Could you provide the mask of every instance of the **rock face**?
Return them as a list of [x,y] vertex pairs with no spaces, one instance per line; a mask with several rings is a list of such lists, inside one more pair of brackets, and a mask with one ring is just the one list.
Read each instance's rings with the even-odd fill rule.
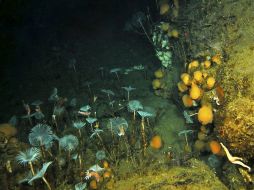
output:
[[[233,154],[249,159],[254,158],[254,118],[253,114],[254,106],[254,64],[253,60],[254,50],[254,30],[252,21],[254,17],[254,4],[252,0],[238,1],[234,1],[226,0],[219,3],[210,1],[197,4],[195,0],[189,1],[192,6],[187,8],[185,16],[189,16],[189,21],[192,22],[189,28],[190,32],[190,39],[191,43],[190,52],[192,56],[197,57],[209,55],[216,53],[223,55],[223,62],[220,68],[216,73],[216,80],[218,85],[223,89],[224,99],[223,105],[219,106],[215,115],[215,130],[219,139],[224,142]],[[194,8],[201,11],[191,13]]]
[[188,160],[188,167],[175,167],[171,169],[159,171],[161,170],[154,171],[144,175],[136,175],[131,178],[123,180],[117,181],[115,185],[114,189],[123,190],[148,190],[152,189],[169,190],[167,189],[174,190],[197,190],[201,189],[206,190],[227,190],[226,186],[221,182],[219,180],[215,175],[209,168],[209,167],[202,162],[195,159]]
[[227,142],[232,151],[236,154],[249,159],[254,157],[254,152],[254,117],[253,112],[254,114],[254,101],[247,97],[238,97],[232,101],[226,104],[224,108],[219,112],[223,113],[216,118],[222,119],[218,121],[216,129],[219,137],[223,140]]
[[14,186],[16,185],[15,178],[18,166],[16,161],[15,158],[19,151],[22,144],[15,137],[17,133],[17,129],[13,126],[7,123],[3,124],[0,124],[0,164],[1,162],[0,171],[0,179],[1,189],[5,189],[7,190],[16,188]]
[[0,132],[4,134],[7,139],[8,139],[15,136],[17,133],[17,129],[13,126],[11,124],[5,123],[4,124],[0,124]]
[[230,38],[226,44],[225,52],[228,56],[228,60],[223,67],[220,77],[225,93],[226,104],[219,110],[217,118],[216,127],[219,137],[228,144],[228,146],[232,152],[248,159],[254,158],[254,117],[253,113],[254,109],[254,64],[253,60],[254,50],[253,42],[254,38],[254,30],[251,22],[249,19],[254,19],[253,9],[254,11],[254,4],[250,1],[246,1],[242,4],[239,2],[225,6],[222,11],[224,11],[234,19],[234,25],[227,25],[227,33]]

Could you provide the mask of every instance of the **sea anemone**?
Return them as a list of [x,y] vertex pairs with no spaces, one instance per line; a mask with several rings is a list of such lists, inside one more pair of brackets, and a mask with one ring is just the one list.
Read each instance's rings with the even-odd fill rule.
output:
[[185,110],[184,109],[183,115],[185,119],[185,122],[188,124],[193,124],[194,122],[192,118],[190,118],[198,113],[190,114]]
[[32,177],[28,182],[30,184],[35,180],[41,178],[42,178],[45,183],[46,184],[48,189],[51,190],[50,184],[48,182],[44,176],[48,167],[52,164],[52,161],[46,163],[44,163],[42,169],[38,172],[37,173],[37,174]]
[[24,151],[20,151],[18,155],[16,156],[16,160],[19,164],[23,165],[27,165],[30,161],[32,163],[36,161],[41,157],[41,153],[39,149],[34,147],[30,148],[23,152]]
[[138,111],[138,113],[142,118],[151,117],[153,116],[153,114],[148,112],[142,111]]
[[100,135],[98,135],[104,131],[100,129],[95,129],[90,137],[91,138],[93,138],[95,135],[101,139]]
[[73,123],[73,127],[77,129],[79,129],[83,128],[86,124],[85,122],[80,121],[76,121],[74,122]]
[[75,121],[77,122],[73,122],[73,127],[77,129],[78,129],[79,135],[81,138],[81,129],[87,124],[85,122],[79,121]]
[[106,170],[105,169],[101,167],[97,164],[96,164],[92,166],[88,169],[88,171],[99,172]]
[[143,106],[140,101],[136,100],[131,100],[130,102],[129,100],[127,107],[129,112],[133,112],[134,116],[133,115],[134,119],[135,121],[135,117],[136,111],[144,109],[143,108]]
[[36,175],[35,174],[33,166],[33,162],[37,161],[40,158],[41,154],[39,149],[34,147],[33,147],[29,149],[24,152],[21,151],[16,157],[17,162],[20,164],[24,165],[28,164],[30,168],[32,175]]
[[115,96],[115,93],[113,91],[105,89],[102,89],[101,92],[106,93],[108,97],[109,101],[111,101],[110,95],[113,96]]
[[119,72],[123,69],[120,68],[114,68],[110,70],[110,73],[115,73],[116,76],[119,82],[120,79],[118,73]]
[[84,112],[89,112],[91,108],[90,105],[86,105],[84,106],[83,106],[78,110]]
[[86,117],[86,121],[91,125],[98,120],[97,119],[97,118],[88,117],[87,119]]
[[30,133],[29,136],[29,141],[31,145],[36,146],[42,146],[51,143],[51,142],[53,139],[53,133],[50,126],[49,126],[45,124],[38,124],[32,128]]
[[143,143],[143,152],[145,155],[146,144],[147,146],[145,131],[145,118],[148,117],[152,117],[153,115],[151,113],[143,111],[138,111],[138,113],[141,117],[142,118],[141,121],[141,132]]
[[81,182],[75,185],[75,190],[82,190],[86,189],[87,185],[88,184],[84,183]]
[[130,86],[126,87],[122,87],[123,89],[127,91],[127,100],[129,101],[130,96],[130,92],[136,89],[137,88],[134,88]]
[[66,110],[64,106],[56,105],[55,107],[54,105],[53,114],[54,115],[58,117],[61,117],[65,112]]
[[96,152],[96,159],[98,160],[102,160],[106,158],[106,154],[104,150],[100,150]]
[[79,143],[78,138],[76,136],[72,135],[65,135],[64,137],[60,138],[59,142],[59,146],[65,150],[70,152],[76,149]]
[[120,117],[115,117],[117,118],[113,118],[109,119],[110,124],[109,127],[110,125],[110,130],[115,134],[119,136],[120,136],[124,135],[126,130],[127,130],[128,126],[128,124],[126,120],[124,118]]
[[59,101],[58,90],[59,89],[55,88],[52,90],[52,92],[49,98],[47,99],[50,101],[54,101],[55,103],[58,99]]

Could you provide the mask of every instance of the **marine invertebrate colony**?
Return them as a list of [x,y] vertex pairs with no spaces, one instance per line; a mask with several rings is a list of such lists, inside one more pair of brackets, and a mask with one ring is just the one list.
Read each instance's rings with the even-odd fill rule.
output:
[[29,141],[31,145],[36,146],[42,146],[48,144],[50,144],[53,139],[53,133],[50,126],[49,126],[45,124],[38,124],[32,128],[30,133],[29,136]]
[[76,149],[79,143],[78,138],[76,136],[72,135],[65,135],[64,137],[60,138],[59,142],[59,146],[65,150],[69,152],[70,152]]
[[41,178],[42,178],[44,182],[47,186],[48,189],[51,190],[51,187],[49,183],[44,176],[48,167],[52,164],[52,161],[46,163],[44,163],[42,169],[27,182],[30,184],[35,180]]
[[126,130],[127,130],[128,126],[128,124],[126,120],[124,118],[120,117],[115,117],[117,118],[112,118],[109,120],[110,124],[110,130],[115,134],[119,136],[120,136],[124,135]]
[[126,87],[122,87],[123,89],[127,91],[127,99],[129,102],[130,96],[130,92],[136,89],[137,88],[134,88],[130,86]]
[[141,117],[142,118],[141,123],[141,132],[143,141],[143,145],[144,153],[145,155],[145,150],[147,145],[145,133],[145,120],[143,120],[147,117],[149,117],[153,116],[151,113],[142,111],[138,111],[138,113]]
[[110,73],[114,73],[116,76],[118,81],[120,81],[120,79],[118,73],[119,72],[121,71],[121,68],[114,68],[110,70]]
[[16,157],[17,162],[22,165],[24,165],[28,164],[33,175],[35,174],[33,167],[33,164],[32,163],[36,161],[40,158],[41,154],[39,149],[34,147],[30,148],[23,152],[21,150],[19,153]]
[[73,127],[77,129],[78,129],[80,138],[81,136],[81,129],[87,124],[85,122],[79,121],[75,121],[77,122],[73,122]]
[[110,102],[111,102],[110,94],[112,96],[115,96],[115,93],[113,91],[105,89],[102,89],[101,92],[106,93]]
[[143,108],[143,106],[140,101],[136,100],[131,100],[130,102],[129,100],[127,107],[129,112],[133,112],[133,118],[135,121],[136,115],[136,111],[144,109]]
[[85,183],[79,182],[81,183],[76,184],[75,186],[75,190],[82,190],[86,189],[87,184]]
[[203,124],[201,125],[206,125],[210,123],[212,123],[213,119],[213,112],[211,108],[205,105],[201,107],[198,112],[198,120]]
[[106,158],[106,155],[104,150],[100,150],[96,152],[96,159],[98,160],[102,160]]
[[193,130],[182,130],[184,131],[180,131],[178,134],[178,136],[180,136],[184,135],[185,139],[185,140],[187,147],[189,147],[188,140],[188,134],[190,134],[194,132]]

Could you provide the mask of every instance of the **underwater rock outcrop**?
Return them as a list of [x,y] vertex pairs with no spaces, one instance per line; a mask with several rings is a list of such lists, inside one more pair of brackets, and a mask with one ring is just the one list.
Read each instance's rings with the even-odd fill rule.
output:
[[225,92],[225,97],[226,103],[219,111],[216,118],[216,128],[218,132],[218,136],[227,143],[229,148],[235,153],[248,159],[253,158],[254,156],[254,118],[253,114],[254,108],[254,64],[253,59],[254,49],[253,42],[254,38],[253,36],[254,30],[252,26],[252,22],[249,20],[253,14],[252,12],[254,7],[252,1],[246,1],[240,5],[240,2],[236,2],[223,7],[223,12],[228,15],[230,15],[233,20],[234,25],[227,25],[226,29],[227,29],[228,40],[225,46],[225,52],[228,58],[227,62],[223,67],[220,77],[221,77],[221,82]]
[[[253,60],[254,48],[253,44],[254,36],[254,30],[252,26],[253,12],[254,6],[252,0],[241,1],[236,1],[206,2],[197,4],[193,1],[189,2],[194,6],[187,7],[183,15],[190,17],[191,24],[185,32],[187,34],[186,43],[189,39],[190,45],[188,51],[194,57],[201,57],[213,54],[221,54],[223,58],[223,63],[221,63],[220,69],[213,73],[216,78],[216,83],[219,83],[219,89],[217,89],[223,97],[223,103],[217,107],[214,116],[214,122],[216,134],[220,141],[224,142],[233,154],[249,159],[254,158],[254,153],[253,149],[254,143],[253,112],[254,106],[253,102],[254,98],[254,65]],[[193,8],[200,10],[199,12],[193,12]]]
[[173,190],[176,189],[180,190],[187,189],[202,189],[206,190],[215,189],[226,190],[227,188],[216,176],[209,168],[207,165],[202,162],[195,159],[188,160],[187,167],[175,167],[168,170],[159,170],[153,171],[145,175],[135,175],[128,179],[117,181],[115,185],[115,189],[121,190],[132,189],[144,190],[153,189],[169,189]]

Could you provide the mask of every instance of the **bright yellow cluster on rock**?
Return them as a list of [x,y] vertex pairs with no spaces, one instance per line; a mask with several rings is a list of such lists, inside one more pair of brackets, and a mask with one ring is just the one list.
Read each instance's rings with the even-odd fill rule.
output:
[[154,79],[152,82],[153,89],[156,90],[160,88],[161,86],[161,81],[158,79]]
[[164,77],[165,73],[162,69],[159,69],[154,72],[154,76],[158,79],[160,79]]
[[165,76],[165,72],[164,70],[160,68],[161,69],[157,69],[154,73],[155,78],[152,82],[152,86],[154,90],[156,90],[160,89],[164,86],[162,82],[162,78]]
[[189,93],[190,97],[194,100],[197,100],[201,98],[202,92],[201,88],[199,86],[194,83],[191,85],[191,87]]
[[178,38],[179,36],[179,31],[175,28],[174,28],[171,26],[170,25],[168,22],[162,22],[160,26],[161,30],[167,34],[169,36],[167,37]]
[[197,127],[199,130],[197,138],[194,144],[194,149],[200,152],[206,151],[210,151],[214,154],[220,154],[220,147],[216,140],[211,141],[211,135],[209,138],[209,131],[207,125],[212,125],[214,121],[214,110],[218,109],[218,100],[222,102],[221,100],[224,95],[223,91],[220,86],[216,80],[219,66],[222,62],[220,54],[217,54],[213,56],[208,56],[204,58],[200,58],[192,60],[186,66],[186,71],[180,75],[180,80],[177,84],[178,90],[184,107],[186,112],[192,117],[196,118],[198,122]]
[[179,37],[179,33],[178,30],[174,29],[172,31],[168,31],[168,35],[169,37],[178,38]]
[[203,125],[206,125],[213,122],[213,113],[212,109],[208,106],[203,106],[199,109],[198,114],[198,118],[199,122]]
[[191,84],[191,78],[189,74],[188,73],[184,73],[181,75],[181,79],[183,83],[187,86],[190,86]]
[[180,77],[181,80],[177,83],[177,85],[183,104],[187,109],[194,106],[197,106],[196,111],[197,109],[198,120],[202,125],[206,125],[213,122],[213,106],[215,103],[213,99],[207,97],[207,94],[216,94],[216,88],[217,84],[216,77],[217,72],[215,67],[220,64],[222,60],[219,54],[216,54],[215,56],[204,58],[194,59],[187,65],[186,69],[187,71],[182,73]]
[[171,28],[170,27],[169,23],[163,22],[161,25],[161,27],[162,31],[167,32],[169,32],[167,31]]
[[211,61],[219,65],[222,63],[222,58],[221,54],[217,53],[219,54],[214,55],[211,59],[213,60]]
[[208,89],[212,89],[214,87],[215,83],[216,82],[214,77],[211,76],[207,78],[206,83]]
[[167,3],[162,3],[160,6],[160,15],[164,15],[168,13],[170,8],[169,4]]

